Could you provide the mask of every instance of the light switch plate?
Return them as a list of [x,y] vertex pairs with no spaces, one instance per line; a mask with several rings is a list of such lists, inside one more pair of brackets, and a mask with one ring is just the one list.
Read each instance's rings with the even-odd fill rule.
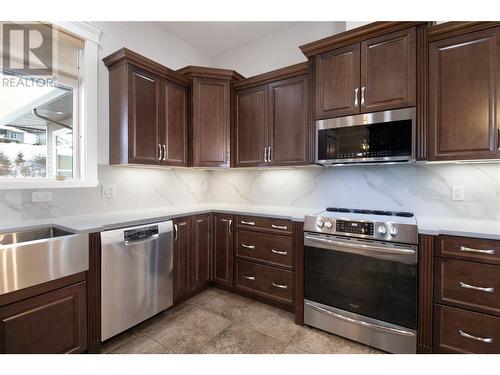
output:
[[47,192],[43,191],[45,192],[32,192],[32,202],[47,202],[52,201],[52,192]]
[[115,184],[103,184],[102,187],[102,196],[103,198],[107,198],[116,197],[117,193],[117,185]]
[[455,201],[464,201],[465,195],[465,190],[464,186],[458,185],[452,185],[452,200]]

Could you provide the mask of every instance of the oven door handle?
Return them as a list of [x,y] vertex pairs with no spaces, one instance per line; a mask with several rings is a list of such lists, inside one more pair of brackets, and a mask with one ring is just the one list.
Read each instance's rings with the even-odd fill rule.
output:
[[381,247],[372,245],[368,245],[359,243],[346,243],[339,241],[331,240],[323,238],[315,237],[306,235],[305,238],[309,240],[314,241],[331,244],[337,246],[345,247],[350,249],[355,248],[357,249],[360,248],[368,250],[379,251],[394,254],[413,255],[416,253],[415,250],[409,249],[401,249]]
[[395,334],[406,336],[416,336],[413,332],[387,327],[382,326],[362,321],[350,318],[333,312],[310,303],[306,301],[306,305],[312,309],[324,314],[329,315],[335,318],[346,321],[353,324],[373,329],[390,333]]

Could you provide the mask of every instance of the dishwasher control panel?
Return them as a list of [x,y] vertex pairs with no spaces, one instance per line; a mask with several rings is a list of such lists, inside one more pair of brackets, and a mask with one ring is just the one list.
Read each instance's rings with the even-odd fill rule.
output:
[[124,237],[125,241],[135,241],[151,237],[158,234],[159,232],[157,224],[152,226],[139,228],[135,229],[125,230],[124,233]]

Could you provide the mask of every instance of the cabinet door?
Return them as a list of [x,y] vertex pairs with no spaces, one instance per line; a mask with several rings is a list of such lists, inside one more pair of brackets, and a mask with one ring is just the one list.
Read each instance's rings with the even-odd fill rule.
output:
[[269,133],[270,141],[269,143],[270,149],[268,156],[271,165],[294,165],[307,164],[308,160],[308,97],[307,93],[308,81],[307,75],[281,81],[275,82],[269,85],[270,104],[270,126]]
[[163,112],[162,119],[162,145],[167,146],[163,149],[162,162],[165,165],[182,166],[188,166],[187,141],[187,133],[188,127],[187,114],[188,116],[187,96],[188,92],[186,88],[171,82],[163,81],[162,100],[163,104],[162,108]]
[[415,29],[411,28],[361,42],[361,112],[369,112],[414,106],[416,99],[416,44]]
[[188,217],[173,219],[174,227],[174,254],[173,279],[174,299],[174,303],[176,303],[184,297],[189,291],[189,284],[190,278],[189,274],[190,248],[191,243],[190,239],[191,235],[191,219]]
[[430,44],[429,59],[429,159],[436,160],[484,159],[498,157],[497,123],[500,119],[500,114],[497,114],[500,98],[496,91],[500,88],[500,68],[499,55],[500,45],[499,28],[481,31],[437,41]]
[[229,287],[233,287],[233,251],[234,247],[233,242],[233,215],[219,214],[215,213],[214,216],[213,226],[214,224],[213,259],[213,279],[214,283]]
[[321,54],[316,57],[315,68],[315,106],[316,119],[328,118],[355,114],[359,113],[360,63],[360,44],[354,44]]
[[236,93],[235,98],[235,135],[236,153],[235,166],[239,167],[254,166],[261,166],[266,165],[264,154],[268,145],[268,84],[254,88],[243,90]]
[[85,282],[59,289],[17,302],[0,308],[0,353],[17,354],[15,353],[34,354],[77,353],[85,351],[87,347],[86,286]]
[[197,289],[210,281],[211,238],[210,231],[211,227],[210,222],[210,214],[199,215],[192,217],[192,234],[193,242],[190,248],[189,263],[189,282],[191,290]]
[[230,82],[213,79],[198,78],[194,78],[192,87],[193,93],[193,105],[192,112],[193,120],[192,127],[193,167],[229,167],[230,138]]
[[[159,107],[159,100],[161,79],[154,75],[136,67],[131,67],[129,71],[129,136],[128,134],[129,150],[128,161],[132,164],[161,164],[160,155],[161,133]],[[115,139],[114,142],[121,142],[121,139]]]

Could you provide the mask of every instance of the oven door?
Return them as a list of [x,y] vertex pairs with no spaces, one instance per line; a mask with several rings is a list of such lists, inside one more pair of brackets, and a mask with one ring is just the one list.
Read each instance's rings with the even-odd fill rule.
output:
[[415,108],[406,108],[398,110],[364,114],[316,121],[316,163],[324,165],[339,164],[368,163],[410,162],[415,160]]
[[304,237],[305,255],[305,299],[324,305],[350,312],[354,314],[367,317],[414,330],[417,326],[417,247],[412,245],[391,244],[378,241],[362,240],[337,236],[310,233],[306,232]]

